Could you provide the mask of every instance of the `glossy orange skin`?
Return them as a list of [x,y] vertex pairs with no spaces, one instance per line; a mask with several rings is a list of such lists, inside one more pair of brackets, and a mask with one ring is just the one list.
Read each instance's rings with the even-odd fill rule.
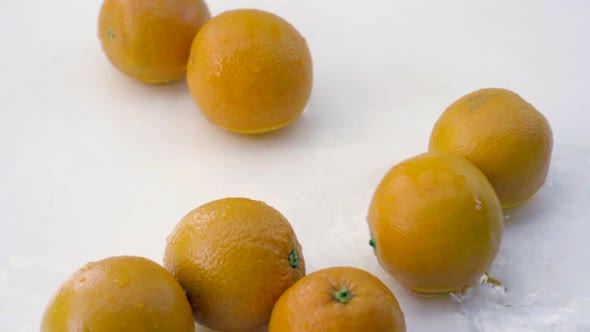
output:
[[313,77],[312,58],[306,41],[296,29],[282,18],[267,12],[250,9],[242,9],[225,12],[211,19],[198,34],[192,46],[187,77],[191,95],[207,119],[214,124],[230,131],[247,134],[261,133],[279,129],[293,122],[302,114],[311,94]]
[[88,264],[76,272],[63,284],[58,292],[51,300],[44,314],[41,325],[41,332],[76,332],[87,331],[98,332],[161,331],[190,332],[194,331],[194,323],[190,306],[181,287],[169,272],[158,264],[144,258],[127,256],[109,258]]
[[549,123],[543,115],[517,94],[506,89],[490,88],[473,92],[459,99],[446,109],[434,126],[430,139],[430,151],[439,151],[455,153],[467,159],[478,167],[488,178],[495,190],[504,208],[516,207],[530,199],[543,185],[549,169],[553,143],[553,136]]
[[424,293],[438,293],[458,291],[475,283],[487,272],[500,247],[503,229],[503,215],[499,201],[493,189],[481,171],[463,158],[448,153],[425,153],[404,161],[393,167],[382,180],[375,192],[369,209],[368,220],[371,235],[375,245],[375,253],[382,267],[402,284],[413,291]]
[[210,13],[206,4],[201,0],[104,0],[99,16],[98,33],[103,49],[109,60],[118,70],[135,79],[148,83],[160,83],[180,79],[185,75],[191,44],[199,29],[210,17]]
[[[274,303],[285,290],[305,275],[305,264],[300,245],[293,230],[285,217],[276,210],[262,202],[243,198],[227,198],[208,203],[192,211],[181,220],[168,239],[164,263],[187,292],[197,322],[212,329],[227,331],[244,331],[262,327],[268,323]],[[290,259],[294,253],[297,260],[295,265]]]
[[[273,310],[269,326],[269,332],[362,332],[368,331],[391,332],[405,332],[406,328],[404,316],[395,296],[379,279],[366,271],[350,267],[334,267],[317,271],[303,278],[290,288],[280,297]],[[350,300],[342,303],[334,294],[344,288],[350,292]]]

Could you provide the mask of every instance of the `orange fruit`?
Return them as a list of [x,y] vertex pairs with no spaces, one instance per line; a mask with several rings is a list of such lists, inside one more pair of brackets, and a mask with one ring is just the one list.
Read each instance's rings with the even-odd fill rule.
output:
[[267,12],[250,9],[242,9],[225,12],[211,19],[198,34],[192,45],[187,75],[189,88],[193,98],[206,118],[212,123],[229,131],[248,134],[268,132],[286,126],[294,121],[302,114],[311,94],[313,73],[311,55],[306,41],[294,27],[282,18]]
[[91,331],[96,332],[159,331],[166,332],[170,331],[187,332],[194,332],[194,322],[189,303],[182,288],[169,272],[159,265],[145,258],[128,256],[108,258],[97,262],[91,262],[77,271],[64,283],[48,305],[41,322],[41,332]]
[[278,211],[262,202],[243,198],[226,198],[205,204],[192,211],[181,220],[168,239],[164,261],[165,266],[169,269],[186,291],[198,323],[213,329],[227,331],[242,331],[261,327],[267,324],[274,304],[281,294],[289,287],[305,275],[305,265],[300,245],[287,219]]
[[109,60],[118,70],[135,79],[148,83],[161,83],[182,78],[185,74],[192,41],[200,28],[210,17],[210,13],[206,4],[201,0],[104,0],[99,17],[98,33],[103,49]]
[[476,91],[461,98],[448,107],[435,124],[430,139],[430,151],[439,151],[455,153],[467,159],[475,165],[485,174],[495,190],[504,208],[515,207],[527,201],[542,187],[549,169],[553,143],[552,131],[546,118],[531,105],[515,93],[505,89],[490,88]]
[[314,272],[300,280],[287,290],[279,299],[273,309],[268,332],[342,332],[364,332],[368,331],[391,332],[406,332],[404,316],[394,295],[379,279],[366,271],[350,267],[334,267]]
[[487,272],[499,249],[503,230],[503,216],[501,207],[493,188],[479,169],[461,157],[446,153],[425,153],[404,161],[393,167],[385,176],[375,191],[368,213],[368,222],[375,253],[382,267],[402,284],[413,291],[423,293],[437,293],[458,291],[471,285]]

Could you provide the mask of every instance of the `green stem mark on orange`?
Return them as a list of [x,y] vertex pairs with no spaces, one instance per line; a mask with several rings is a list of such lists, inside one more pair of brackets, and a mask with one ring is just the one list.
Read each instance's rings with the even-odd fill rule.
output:
[[290,267],[295,268],[299,267],[299,265],[300,261],[299,256],[296,250],[292,250],[289,255],[288,260],[289,258],[289,263]]
[[112,30],[108,30],[107,34],[107,38],[110,40],[114,40],[115,38],[115,34]]
[[376,244],[375,240],[371,238],[369,242],[369,245],[374,248],[376,248]]
[[347,303],[352,299],[352,295],[350,291],[346,287],[342,287],[341,289],[334,292],[333,295],[334,299],[339,302],[342,303],[346,304]]

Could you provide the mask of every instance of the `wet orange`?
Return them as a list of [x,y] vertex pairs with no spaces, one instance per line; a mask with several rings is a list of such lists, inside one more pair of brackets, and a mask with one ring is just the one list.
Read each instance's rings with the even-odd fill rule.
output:
[[48,305],[41,323],[41,332],[68,332],[89,331],[98,332],[161,331],[194,332],[194,322],[189,303],[182,288],[168,271],[159,265],[147,259],[139,257],[123,256],[109,258],[88,264],[76,272],[64,283]]
[[279,212],[265,203],[244,198],[227,198],[208,203],[192,211],[182,219],[169,237],[164,260],[165,265],[177,279],[186,291],[198,323],[213,329],[227,331],[242,331],[261,327],[267,324],[274,304],[281,294],[289,287],[305,275],[305,265],[300,245],[293,230],[285,217]]
[[211,19],[198,34],[192,46],[187,77],[191,94],[201,111],[210,122],[227,130],[246,134],[263,133],[284,127],[296,120],[304,111],[311,94],[313,73],[311,55],[306,41],[294,27],[282,18],[267,12],[250,9],[239,9],[225,12]]
[[514,92],[504,89],[491,88],[475,91],[461,98],[448,107],[435,124],[430,139],[430,151],[439,151],[455,153],[467,159],[478,167],[488,178],[495,190],[504,208],[515,207],[527,201],[542,187],[548,172],[552,152],[553,140],[552,131],[546,118],[531,105]]
[[269,332],[306,332],[310,331],[319,332],[364,332],[368,331],[391,332],[406,332],[404,316],[394,295],[379,279],[366,271],[350,267],[334,267],[314,272],[305,277],[292,286],[280,297],[273,310],[269,326]]
[[206,4],[201,0],[104,0],[99,17],[98,35],[105,53],[112,64],[123,73],[137,80],[149,83],[160,83],[179,79],[184,76],[190,52],[190,46],[199,29],[210,17],[210,13]]
[[382,267],[406,287],[414,291],[424,293],[437,293],[458,291],[475,283],[487,272],[499,249],[503,230],[503,215],[499,201],[492,187],[480,170],[464,159],[452,154],[435,152],[422,154],[404,161],[393,167],[384,177],[375,192],[369,209],[368,222],[375,253]]

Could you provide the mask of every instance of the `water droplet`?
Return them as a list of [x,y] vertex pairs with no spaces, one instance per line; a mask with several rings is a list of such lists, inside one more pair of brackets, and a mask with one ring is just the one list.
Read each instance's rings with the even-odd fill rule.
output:
[[504,214],[504,219],[507,220],[511,217],[510,216],[509,214]]

